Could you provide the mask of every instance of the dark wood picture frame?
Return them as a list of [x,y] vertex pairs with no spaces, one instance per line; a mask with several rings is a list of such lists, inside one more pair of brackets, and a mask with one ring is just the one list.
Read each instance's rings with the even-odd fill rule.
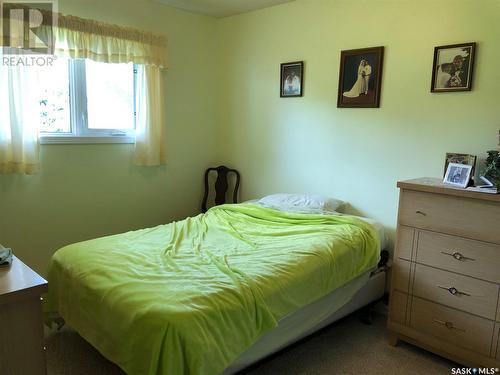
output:
[[[383,46],[374,47],[341,51],[339,79],[337,107],[342,108],[376,108],[380,107],[380,100],[382,80],[384,50]],[[365,75],[361,76],[359,73],[362,68],[362,61],[365,61],[365,65],[370,69],[366,75],[370,77],[366,86],[366,81],[363,81]],[[367,90],[362,90],[365,86]]]
[[[454,44],[435,47],[434,52],[431,88],[431,92],[435,93],[444,92],[450,92],[471,91],[472,87],[473,74],[474,70],[474,63],[476,48],[476,42],[470,42],[468,43]],[[470,54],[467,56],[457,55],[450,61],[444,62],[439,59],[439,55],[440,51],[452,49],[465,49],[470,47]],[[460,63],[462,66],[466,64],[466,74],[460,73],[463,70],[457,70],[456,66]],[[466,76],[467,80],[465,86],[461,83]],[[443,73],[443,65],[446,65],[447,69]],[[460,59],[456,59],[461,56],[463,57]],[[437,73],[439,69],[441,73]],[[450,86],[454,84],[457,86]]]
[[[304,77],[304,61],[296,61],[294,62],[281,63],[280,68],[280,97],[284,98],[295,97],[303,97]],[[293,87],[292,83],[290,86],[290,90],[285,89],[285,81],[289,78],[293,80],[293,77],[287,74],[287,69],[292,75],[295,74],[298,66],[300,85],[297,92],[291,87]]]

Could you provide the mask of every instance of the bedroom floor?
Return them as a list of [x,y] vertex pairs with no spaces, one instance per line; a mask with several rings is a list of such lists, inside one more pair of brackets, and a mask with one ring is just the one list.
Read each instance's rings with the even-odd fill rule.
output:
[[[356,313],[332,325],[289,349],[278,354],[245,372],[245,375],[271,375],[281,374],[292,375],[296,374],[313,375],[323,374],[327,375],[344,374],[392,374],[396,375],[413,374],[451,374],[451,367],[459,367],[456,364],[433,354],[402,342],[396,347],[391,347],[388,343],[387,332],[385,328],[386,318],[382,312],[374,312],[373,317],[373,325],[367,326],[360,323]],[[102,356],[75,332],[67,327],[58,332],[50,335],[47,340],[48,374],[53,375],[109,375],[124,375],[121,370]]]

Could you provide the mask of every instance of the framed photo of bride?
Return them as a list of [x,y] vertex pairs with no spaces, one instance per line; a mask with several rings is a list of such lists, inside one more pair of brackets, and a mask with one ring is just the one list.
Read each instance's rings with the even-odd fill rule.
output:
[[374,108],[380,107],[380,100],[384,46],[341,51],[340,72],[338,94],[337,107]]

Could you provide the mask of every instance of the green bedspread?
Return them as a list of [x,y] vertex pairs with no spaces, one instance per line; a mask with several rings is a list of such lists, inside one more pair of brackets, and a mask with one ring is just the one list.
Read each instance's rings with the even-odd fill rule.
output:
[[53,257],[49,273],[49,293],[45,307],[46,312],[58,312],[75,329],[104,355],[130,374],[144,375],[149,374],[181,375],[186,374],[214,375],[220,373],[265,332],[275,327],[280,318],[318,299],[377,265],[380,253],[378,234],[370,224],[350,216],[297,214],[286,213],[250,204],[215,206],[205,214],[174,223],[78,243],[60,249]]

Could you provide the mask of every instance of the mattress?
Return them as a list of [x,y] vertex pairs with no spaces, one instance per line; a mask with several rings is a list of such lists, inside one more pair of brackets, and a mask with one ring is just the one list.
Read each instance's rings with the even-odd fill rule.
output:
[[357,216],[353,216],[360,219],[370,224],[377,230],[379,242],[380,244],[380,249],[386,249],[387,245],[387,238],[384,227],[381,223],[374,219]]
[[375,267],[379,259],[380,246],[377,232],[373,226],[357,218],[346,216],[296,214],[277,211],[250,204],[216,206],[203,215],[161,226],[83,242],[65,247],[54,254],[48,277],[51,286],[45,307],[47,312],[58,311],[67,322],[106,357],[117,364],[130,374],[219,374],[264,334],[278,326],[278,321],[289,314],[321,298]]

